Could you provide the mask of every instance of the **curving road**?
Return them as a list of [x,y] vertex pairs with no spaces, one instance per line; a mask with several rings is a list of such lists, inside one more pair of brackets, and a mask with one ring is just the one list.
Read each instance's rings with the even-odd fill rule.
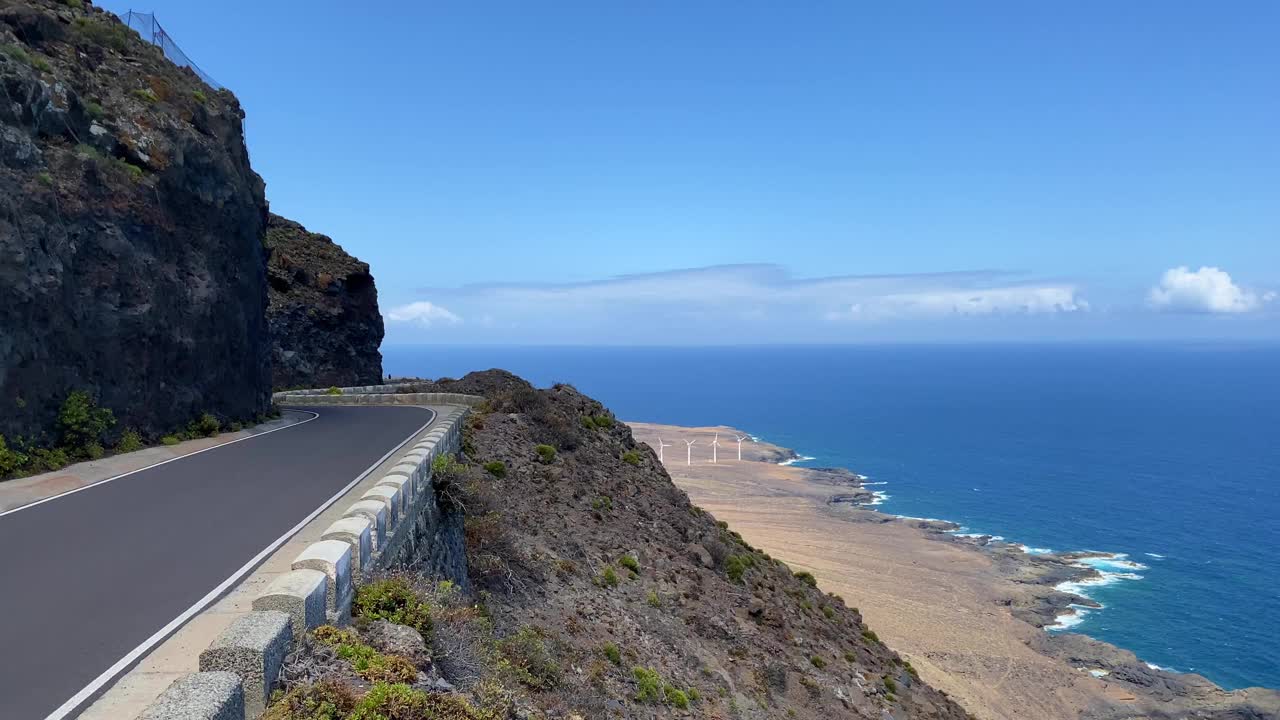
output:
[[81,706],[95,680],[169,624],[203,601],[226,581],[253,568],[245,565],[293,532],[296,526],[435,418],[431,410],[412,407],[333,407],[298,411],[313,419],[156,466],[0,516],[0,719],[34,720],[80,708],[63,705],[82,691]]

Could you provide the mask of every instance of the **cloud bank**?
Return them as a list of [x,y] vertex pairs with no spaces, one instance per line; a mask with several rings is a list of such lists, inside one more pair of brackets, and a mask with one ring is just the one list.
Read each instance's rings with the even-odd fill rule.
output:
[[1228,273],[1216,267],[1206,266],[1192,272],[1186,265],[1166,270],[1158,284],[1150,289],[1147,300],[1149,306],[1160,311],[1175,312],[1224,314],[1254,312],[1275,298],[1275,292],[1260,293],[1245,289],[1235,283]]
[[[846,342],[886,336],[886,328],[913,328],[926,336],[937,333],[927,330],[1008,319],[1077,314],[1090,308],[1074,283],[1029,280],[1015,274],[992,271],[896,275],[862,275],[798,278],[775,264],[717,266],[615,277],[591,282],[471,285],[458,288],[422,288],[419,296],[428,298],[393,308],[387,314],[393,341],[625,344],[696,344],[794,342]],[[414,328],[430,327],[430,333],[411,333]]]

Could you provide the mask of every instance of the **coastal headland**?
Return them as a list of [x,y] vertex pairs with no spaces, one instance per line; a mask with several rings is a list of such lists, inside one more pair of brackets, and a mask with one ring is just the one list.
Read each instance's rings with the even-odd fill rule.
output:
[[[961,534],[957,525],[943,520],[896,517],[874,510],[882,495],[850,469],[797,467],[788,463],[801,457],[793,450],[757,440],[742,442],[740,462],[736,437],[748,434],[729,426],[691,427],[629,422],[637,439],[660,451],[669,474],[694,502],[742,534],[748,542],[818,579],[820,587],[858,608],[879,637],[910,660],[926,681],[957,699],[973,715],[984,720],[1107,720],[1125,718],[1280,718],[1280,694],[1260,687],[1228,692],[1199,675],[1168,672],[1148,665],[1129,652],[1072,632],[1046,632],[1045,627],[1071,624],[1075,607],[1093,607],[1095,602],[1065,590],[1103,578],[1091,563],[1125,567],[1125,559],[1098,553],[1039,553],[992,537]],[[718,463],[711,463],[709,446],[719,433]],[[696,441],[692,464],[684,442]]]

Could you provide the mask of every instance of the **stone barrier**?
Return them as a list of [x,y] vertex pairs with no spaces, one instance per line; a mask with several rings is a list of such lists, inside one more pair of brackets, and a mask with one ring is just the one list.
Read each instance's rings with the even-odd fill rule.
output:
[[[304,633],[324,623],[341,624],[349,621],[355,586],[378,569],[388,567],[417,548],[432,547],[430,525],[440,514],[431,483],[432,463],[439,455],[459,449],[463,419],[482,399],[475,396],[440,393],[395,393],[386,390],[402,386],[368,386],[342,389],[338,396],[323,389],[276,393],[277,402],[305,405],[370,404],[452,405],[457,407],[436,417],[433,429],[407,451],[403,457],[323,532],[322,539],[307,546],[292,563],[292,569],[274,579],[252,603],[253,611],[236,619],[199,657],[200,672],[179,678],[138,717],[145,720],[256,720],[264,711],[287,653]],[[461,557],[457,541],[444,544],[449,558]]]

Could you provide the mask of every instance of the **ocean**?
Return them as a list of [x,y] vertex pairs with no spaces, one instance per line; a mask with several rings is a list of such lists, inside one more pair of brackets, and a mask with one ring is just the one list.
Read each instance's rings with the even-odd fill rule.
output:
[[1105,606],[1064,622],[1071,629],[1134,651],[1143,661],[1172,670],[1198,672],[1225,687],[1280,686],[1280,469],[1280,346],[1227,344],[1035,345],[676,348],[474,348],[385,347],[385,369],[394,375],[458,376],[470,370],[502,366],[541,386],[566,381],[605,403],[622,419],[688,425],[728,424],[811,457],[805,465],[846,467],[867,477],[882,494],[884,512],[955,521],[971,532],[998,535],[1031,550],[1092,550],[1119,554],[1104,566],[1106,582],[1078,589]]

